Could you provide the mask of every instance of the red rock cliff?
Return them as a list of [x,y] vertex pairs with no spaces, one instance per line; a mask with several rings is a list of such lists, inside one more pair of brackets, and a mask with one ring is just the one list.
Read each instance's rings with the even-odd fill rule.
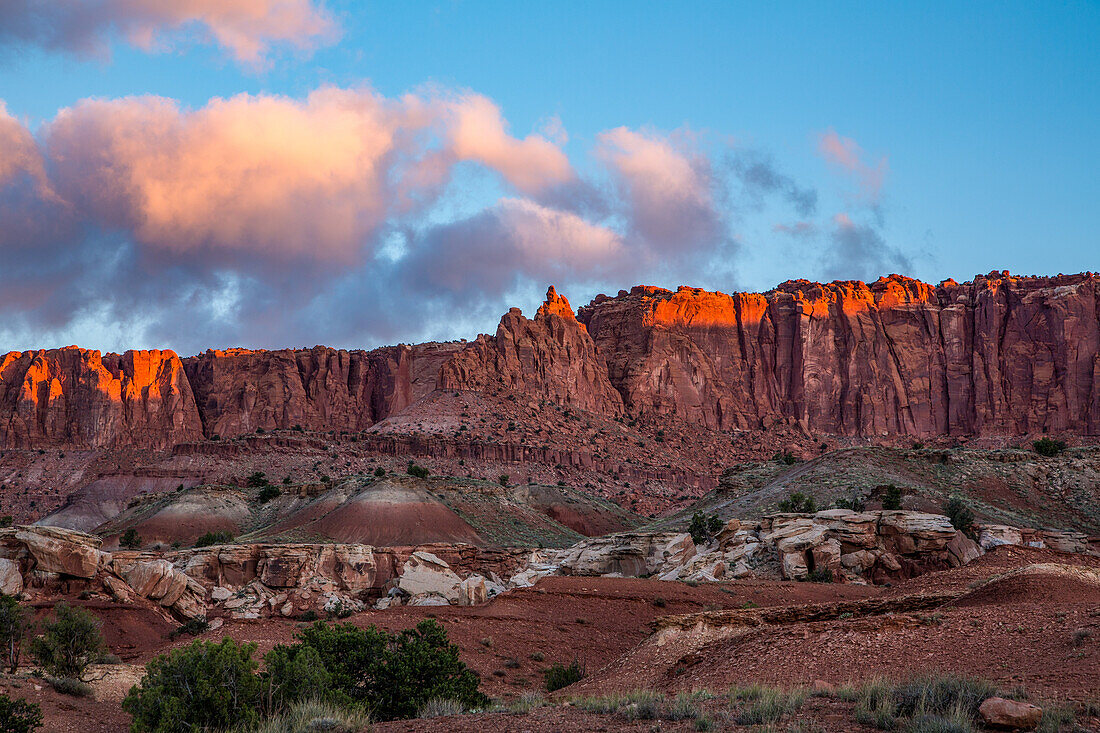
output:
[[501,320],[495,336],[482,335],[468,347],[444,364],[439,385],[444,389],[490,390],[497,387],[521,391],[572,407],[619,416],[623,410],[621,397],[608,380],[607,368],[585,327],[577,321],[567,299],[550,287],[544,303],[531,321],[514,307]]
[[1100,279],[1092,274],[1027,279],[993,273],[962,286],[950,280],[936,287],[895,275],[873,283],[839,282],[825,285],[803,281],[788,282],[765,294],[726,294],[683,288],[675,292],[639,286],[612,299],[602,295],[578,313],[607,361],[610,377],[631,413],[678,414],[710,428],[752,428],[776,419],[794,418],[813,431],[864,436],[1035,432],[1045,430],[1100,434],[1100,326],[1097,307]]
[[128,446],[160,448],[202,437],[202,428],[190,387],[179,358],[173,351],[127,351],[123,356],[69,347],[61,349],[8,353],[0,358],[0,447],[19,448],[61,445],[93,448]]

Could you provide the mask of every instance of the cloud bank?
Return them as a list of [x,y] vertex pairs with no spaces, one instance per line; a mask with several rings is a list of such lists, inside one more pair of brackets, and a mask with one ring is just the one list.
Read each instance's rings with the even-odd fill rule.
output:
[[759,151],[736,149],[695,132],[616,127],[596,135],[584,166],[576,166],[562,149],[568,136],[558,121],[541,134],[516,135],[493,100],[469,91],[430,89],[388,99],[368,88],[324,87],[303,98],[242,94],[190,109],[171,99],[150,96],[81,100],[34,130],[0,108],[0,351],[72,342],[102,348],[165,346],[188,354],[205,347],[239,345],[268,347],[322,343],[355,347],[442,336],[471,336],[515,302],[552,284],[589,294],[639,282],[687,283],[732,289],[742,240],[734,219],[765,204],[796,217],[800,244],[821,251],[825,268],[846,277],[854,263],[869,270],[898,260],[877,229],[843,216],[816,225],[817,191],[795,182]]
[[321,5],[311,0],[50,0],[0,0],[0,43],[13,43],[71,52],[84,57],[107,58],[112,37],[117,34],[130,44],[147,51],[162,50],[187,37],[215,43],[239,62],[252,66],[260,66],[273,45],[286,45],[309,51],[338,36],[338,28],[331,14]]

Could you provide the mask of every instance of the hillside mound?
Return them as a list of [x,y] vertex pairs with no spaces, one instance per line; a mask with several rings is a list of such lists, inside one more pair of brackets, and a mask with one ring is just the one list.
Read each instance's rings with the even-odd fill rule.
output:
[[116,547],[119,537],[131,527],[139,533],[145,547],[158,543],[190,546],[206,532],[227,532],[242,542],[327,542],[398,546],[438,543],[473,545],[479,547],[566,547],[588,535],[635,529],[643,520],[612,503],[559,486],[506,486],[488,481],[449,477],[419,478],[391,473],[384,477],[355,476],[336,482],[309,484],[279,484],[277,495],[261,501],[261,487],[203,486],[141,497],[119,516],[97,528],[96,533],[104,537],[108,547]]
[[966,606],[999,605],[1033,603],[1088,603],[1100,606],[1100,569],[1051,563],[1043,563],[1012,570],[1002,575],[995,576],[959,600],[955,605]]
[[781,460],[738,464],[723,472],[719,488],[699,500],[696,504],[660,522],[657,526],[684,524],[696,510],[716,514],[723,518],[752,518],[777,511],[778,503],[797,490],[813,497],[819,507],[826,508],[838,500],[862,499],[868,509],[881,508],[886,488],[892,485],[902,490],[902,509],[939,513],[944,501],[955,494],[963,496],[980,520],[1023,527],[1063,527],[1091,533],[1100,532],[1100,447],[1073,447],[1057,457],[1044,457],[1024,448],[988,450],[964,448],[953,449],[856,447],[830,451],[804,461],[785,462]]

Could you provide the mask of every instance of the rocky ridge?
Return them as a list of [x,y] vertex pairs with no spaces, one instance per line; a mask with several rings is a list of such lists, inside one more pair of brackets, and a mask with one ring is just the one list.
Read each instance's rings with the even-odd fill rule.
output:
[[577,313],[552,289],[533,320],[514,309],[503,317],[496,333],[470,342],[387,347],[367,352],[326,348],[269,351],[227,350],[181,359],[172,351],[131,351],[119,356],[75,348],[13,352],[0,358],[0,448],[165,448],[181,443],[275,429],[359,431],[394,415],[438,390],[520,390],[554,403],[609,416],[672,416],[713,429],[756,429],[784,422],[809,432],[851,436],[1015,435],[1048,432],[1100,435],[1100,323],[1097,306],[1100,278],[1093,273],[1048,277],[1017,277],[995,272],[962,284],[950,280],[935,286],[896,275],[871,283],[790,281],[766,293],[723,294],[684,287],[675,292],[641,285],[612,298],[600,296]]
[[758,524],[743,526],[733,519],[706,545],[697,546],[689,534],[630,532],[589,539],[563,550],[483,549],[467,545],[432,544],[413,547],[375,547],[359,544],[232,544],[173,551],[102,551],[99,537],[54,527],[24,526],[0,531],[0,592],[31,598],[61,594],[101,593],[122,602],[145,604],[179,619],[253,619],[270,616],[297,617],[308,611],[339,614],[398,605],[477,605],[511,588],[527,587],[550,575],[650,577],[665,581],[711,582],[748,577],[794,580],[820,579],[825,572],[834,582],[880,583],[965,564],[1000,545],[1018,545],[1100,555],[1083,534],[982,525],[977,543],[954,529],[946,517],[907,511],[861,512],[830,510],[810,515],[787,514],[768,516]]

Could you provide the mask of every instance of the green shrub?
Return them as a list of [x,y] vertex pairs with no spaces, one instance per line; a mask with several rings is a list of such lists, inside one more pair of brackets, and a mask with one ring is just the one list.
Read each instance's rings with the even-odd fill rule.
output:
[[261,504],[265,504],[270,501],[280,496],[282,492],[279,488],[271,484],[265,484],[261,489],[258,495],[258,499]]
[[188,646],[157,657],[146,666],[146,673],[139,685],[132,688],[121,705],[132,717],[131,731],[136,732],[168,733],[225,729],[233,725],[252,725],[258,720],[258,706],[261,700],[261,679],[255,673],[257,663],[252,657],[256,644],[239,644],[227,636],[220,643],[197,641]]
[[689,525],[689,532],[695,544],[702,545],[709,543],[717,533],[724,525],[721,519],[714,515],[708,515],[702,512],[695,512],[693,515]]
[[813,497],[805,494],[799,491],[795,491],[790,494],[787,499],[781,500],[778,505],[780,511],[786,513],[813,513],[817,511],[816,502]]
[[0,731],[7,733],[31,733],[42,726],[42,713],[40,708],[37,704],[28,702],[24,700],[13,700],[6,695],[0,693]]
[[1065,441],[1044,437],[1032,443],[1037,453],[1046,457],[1053,457],[1058,455],[1065,451],[1067,447]]
[[798,462],[798,460],[790,450],[785,449],[773,455],[773,459],[778,463],[785,465],[792,465]]
[[878,487],[883,491],[882,506],[883,510],[900,510],[902,507],[902,490],[894,484]]
[[420,466],[410,461],[407,470],[408,474],[418,478],[425,479],[430,475],[430,471],[426,468]]
[[[325,622],[317,622],[299,632],[297,647],[308,646],[315,650],[329,678],[328,692],[335,703],[364,705],[377,720],[390,720],[414,717],[425,703],[434,698],[445,698],[458,701],[466,708],[486,707],[490,700],[478,690],[478,675],[460,661],[457,646],[449,643],[445,629],[433,620],[424,620],[414,628],[391,634],[372,626],[363,630],[350,624],[328,626]],[[288,683],[273,672],[269,683],[278,689],[289,689]]]
[[140,548],[143,543],[142,539],[135,528],[131,527],[124,532],[119,541],[120,547],[131,550]]
[[93,693],[91,686],[78,679],[66,677],[55,677],[51,675],[47,675],[45,680],[59,693],[77,697],[91,697]]
[[20,659],[22,642],[28,626],[26,612],[14,596],[0,594],[0,645],[6,658],[7,666],[11,674],[16,672]]
[[231,543],[234,539],[234,535],[228,531],[210,531],[199,537],[195,542],[194,547],[199,548],[216,545]]
[[543,672],[545,680],[545,687],[548,692],[552,692],[570,685],[585,677],[585,669],[575,658],[568,666],[556,662]]
[[509,474],[501,474],[498,479],[500,485],[506,487],[509,485],[510,478]]
[[265,669],[264,674],[266,699],[268,708],[272,710],[286,709],[293,703],[309,699],[319,694],[318,691],[328,689],[331,684],[331,678],[318,651],[313,647],[297,644],[292,646],[284,645],[277,645],[264,657]]
[[386,470],[380,466],[375,469],[374,474],[376,478],[382,478],[386,476]]
[[822,568],[816,568],[808,573],[808,581],[815,583],[834,583],[834,575],[832,570],[827,567]]
[[268,485],[268,481],[264,472],[256,471],[249,475],[246,480],[246,486],[250,488],[259,488]]
[[858,512],[861,512],[865,510],[865,503],[862,497],[857,494],[853,494],[851,499],[838,498],[834,503],[835,507],[839,509],[846,509]]
[[949,519],[954,528],[968,535],[974,534],[974,515],[967,505],[960,497],[954,496],[945,502],[942,507],[943,512]]
[[88,665],[98,660],[103,653],[104,647],[98,619],[82,609],[73,607],[61,601],[55,608],[55,619],[43,625],[43,634],[32,640],[31,652],[38,664],[47,672],[58,677],[81,678]]

